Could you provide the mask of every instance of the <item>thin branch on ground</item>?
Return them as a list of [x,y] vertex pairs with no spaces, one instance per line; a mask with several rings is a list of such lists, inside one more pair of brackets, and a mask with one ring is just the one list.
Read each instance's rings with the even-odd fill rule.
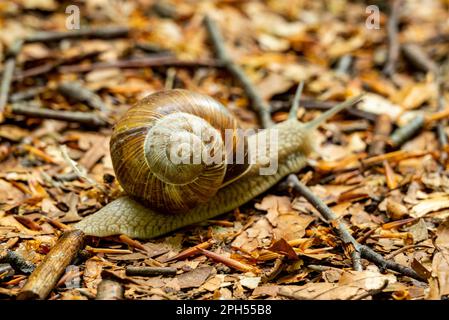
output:
[[140,276],[147,277],[161,275],[172,275],[170,276],[176,275],[177,269],[173,267],[163,267],[133,266],[127,266],[126,269],[126,275],[131,276]]
[[64,82],[58,85],[58,91],[64,96],[79,102],[82,102],[96,110],[105,111],[107,108],[99,96],[94,92],[85,87],[79,82]]
[[167,66],[174,67],[222,67],[222,63],[214,59],[182,60],[170,54],[157,54],[157,55],[140,58],[136,58],[128,60],[120,60],[109,62],[101,62],[89,64],[69,65],[61,66],[58,68],[58,72],[63,73],[78,73],[89,72],[95,70],[113,68],[136,68],[159,67]]
[[27,78],[33,77],[42,76],[55,70],[64,65],[73,64],[88,58],[94,58],[103,52],[98,50],[97,51],[89,52],[80,54],[73,57],[65,58],[59,58],[54,61],[50,61],[46,63],[20,71],[14,74],[13,81],[23,81]]
[[409,268],[392,261],[386,260],[379,254],[375,252],[370,248],[357,242],[351,234],[347,226],[341,222],[332,210],[307,187],[299,181],[296,175],[292,174],[287,177],[288,184],[308,201],[322,214],[324,218],[331,222],[332,227],[336,229],[342,241],[346,244],[352,244],[356,251],[360,252],[361,257],[372,262],[382,269],[388,269],[396,271],[403,275],[422,281],[426,281],[420,275],[413,270]]
[[204,21],[211,42],[218,58],[232,75],[239,81],[252,104],[252,108],[257,111],[263,128],[271,127],[273,124],[270,113],[270,106],[262,97],[250,79],[246,74],[243,69],[232,60],[227,51],[224,44],[224,40],[218,27],[211,17],[206,16]]
[[400,146],[416,135],[423,127],[425,125],[426,119],[424,115],[419,114],[414,118],[406,124],[404,126],[400,127],[393,132],[389,138],[389,143],[392,147],[396,148]]
[[105,39],[109,39],[127,36],[131,30],[127,27],[119,26],[106,26],[108,27],[96,28],[84,28],[79,30],[65,31],[60,32],[48,31],[38,32],[26,38],[25,37],[25,42],[30,43],[36,42],[45,43],[67,39],[94,38]]
[[[446,151],[448,144],[449,144],[447,135],[445,130],[447,123],[447,119],[442,119],[438,121],[437,130],[438,140],[442,151],[441,156],[440,162],[445,163],[448,158],[448,155]],[[442,80],[441,71],[439,70],[436,74],[437,96],[437,111],[443,111],[445,108],[444,87],[444,83]]]
[[356,271],[362,271],[363,269],[363,267],[361,263],[361,255],[359,251],[357,250],[353,250],[351,253],[351,257],[353,265],[353,269]]
[[434,249],[434,247],[430,245],[420,244],[413,244],[415,245],[411,245],[405,246],[392,252],[385,256],[385,260],[386,258],[388,260],[393,258],[397,255],[401,253],[410,249],[420,248],[433,249]]
[[66,268],[74,258],[75,258],[82,246],[84,241],[84,235],[82,231],[78,230],[72,230],[64,233],[43,260],[36,268],[30,276],[18,295],[18,300],[35,299],[45,299],[50,293],[66,270]]
[[57,110],[42,108],[34,106],[22,104],[13,104],[10,108],[10,112],[14,115],[20,115],[35,118],[50,119],[59,120],[77,123],[93,127],[102,127],[108,125],[107,121],[97,114],[89,112],[85,112],[67,111]]
[[418,44],[412,43],[406,43],[401,46],[401,50],[405,58],[409,61],[418,69],[425,72],[431,72],[437,74],[438,70],[438,66],[430,58],[421,48]]
[[0,262],[4,262],[10,264],[14,270],[19,271],[26,274],[29,274],[34,271],[35,267],[34,263],[31,262],[27,260],[18,253],[14,251],[8,249],[0,253]]
[[6,59],[4,63],[3,74],[0,86],[0,124],[4,119],[4,114],[5,108],[9,99],[9,93],[11,85],[16,64],[16,59],[18,55],[21,50],[23,43],[24,42],[20,40],[16,40],[11,46],[6,53]]
[[396,71],[396,66],[399,56],[400,50],[400,46],[398,34],[398,28],[399,12],[401,4],[401,0],[392,0],[390,8],[390,13],[388,19],[387,29],[388,35],[388,54],[386,63],[383,72],[390,77],[392,77]]
[[40,94],[46,90],[46,86],[35,86],[15,93],[10,95],[9,98],[9,102],[14,103],[34,98],[35,97]]

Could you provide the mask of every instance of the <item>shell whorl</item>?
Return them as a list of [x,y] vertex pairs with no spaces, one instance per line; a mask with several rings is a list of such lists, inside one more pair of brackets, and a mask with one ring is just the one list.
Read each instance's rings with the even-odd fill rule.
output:
[[[224,106],[208,96],[184,90],[175,89],[151,94],[129,109],[123,117],[115,125],[110,144],[113,165],[118,181],[126,192],[152,208],[168,213],[186,211],[201,203],[208,201],[226,181],[231,181],[248,169],[248,164],[231,164],[237,144],[244,142],[246,151],[246,139],[239,138],[237,122]],[[233,132],[231,148],[224,143],[225,137],[229,132]]]

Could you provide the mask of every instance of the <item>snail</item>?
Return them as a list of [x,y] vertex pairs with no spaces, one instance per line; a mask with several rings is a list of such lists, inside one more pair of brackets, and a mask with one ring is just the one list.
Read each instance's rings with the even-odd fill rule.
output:
[[[241,135],[237,122],[224,106],[209,96],[185,90],[175,89],[154,93],[137,102],[115,125],[110,143],[112,163],[118,181],[127,195],[117,198],[92,215],[86,217],[74,226],[86,234],[100,237],[121,234],[136,238],[147,239],[156,237],[185,226],[200,222],[233,210],[269,189],[290,173],[296,173],[305,166],[307,156],[313,149],[313,131],[323,122],[341,110],[357,102],[360,98],[356,97],[339,104],[308,123],[300,123],[295,114],[285,121],[249,136]],[[272,154],[276,155],[277,167],[271,174],[261,174],[261,169],[267,169],[268,161]],[[230,161],[243,149],[240,161]],[[251,154],[247,151],[257,144],[260,148]],[[207,155],[215,161],[204,161],[203,155]],[[276,133],[276,140],[270,141],[270,135]],[[197,155],[201,155],[199,162],[193,160]],[[189,148],[195,145],[199,148]]]

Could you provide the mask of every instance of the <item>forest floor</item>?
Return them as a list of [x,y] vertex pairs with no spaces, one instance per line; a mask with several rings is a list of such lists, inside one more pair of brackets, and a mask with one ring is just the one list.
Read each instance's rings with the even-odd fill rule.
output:
[[[149,94],[163,89],[182,88],[207,94],[224,104],[245,128],[257,128],[260,124],[244,89],[217,57],[203,22],[206,14],[216,22],[233,61],[241,66],[263,99],[270,104],[273,122],[285,121],[299,82],[304,81],[304,89],[297,117],[306,123],[334,104],[364,92],[363,101],[324,124],[314,136],[315,150],[296,177],[326,203],[359,243],[368,246],[381,256],[416,273],[415,278],[366,257],[354,257],[354,247],[341,240],[333,222],[325,220],[314,206],[292,189],[277,186],[234,211],[147,242],[119,235],[105,238],[86,237],[77,257],[56,278],[57,282],[42,298],[54,299],[93,299],[101,294],[110,298],[142,299],[385,299],[406,300],[447,298],[449,294],[449,185],[447,128],[448,106],[449,1],[378,1],[371,7],[362,1],[208,1],[195,4],[178,0],[95,1],[15,0],[0,3],[0,166],[0,299],[15,299],[33,271],[72,224],[91,214],[122,194],[115,178],[108,147],[113,125],[134,102]],[[77,11],[82,30],[77,30]],[[147,270],[154,274],[134,275]]]

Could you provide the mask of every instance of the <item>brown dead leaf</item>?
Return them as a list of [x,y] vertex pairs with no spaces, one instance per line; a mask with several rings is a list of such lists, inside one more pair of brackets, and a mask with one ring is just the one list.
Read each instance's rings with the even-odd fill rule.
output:
[[209,291],[213,292],[220,288],[223,282],[223,275],[216,275],[218,276],[210,277],[202,286],[201,284],[201,288]]
[[280,288],[280,286],[271,284],[267,284],[259,286],[257,288],[256,287],[252,293],[252,296],[257,297],[265,296],[276,297]]
[[268,246],[271,242],[272,238],[272,227],[266,218],[261,218],[250,227],[244,231],[232,242],[232,246],[243,250],[247,252],[253,252],[256,248]]
[[182,274],[178,276],[177,277],[178,282],[181,289],[194,287],[195,288],[200,287],[207,279],[212,273],[215,269],[212,267],[200,267],[196,269]]
[[404,109],[408,110],[417,108],[425,102],[433,97],[437,91],[433,83],[422,83],[420,84],[415,84],[406,87],[400,92],[396,98],[397,103],[400,103]]
[[413,237],[413,242],[416,243],[423,241],[428,239],[428,233],[427,226],[424,220],[419,218],[418,222],[406,229]]
[[271,73],[267,77],[257,84],[259,91],[264,99],[268,100],[274,95],[287,91],[293,84],[293,82],[285,77],[275,73]]
[[68,211],[60,220],[62,222],[76,222],[81,220],[81,215],[80,217],[77,210],[77,206],[79,201],[79,196],[74,193],[70,193],[64,196],[65,200],[63,203],[67,205],[69,210]]
[[281,238],[281,239],[275,242],[268,250],[285,255],[290,259],[293,260],[297,260],[299,259],[297,255],[292,247],[285,239]]
[[0,137],[9,140],[17,142],[21,140],[27,136],[29,136],[30,132],[29,131],[14,125],[2,124],[2,126],[0,126]]
[[0,218],[0,226],[7,227],[13,227],[21,233],[25,234],[26,235],[35,235],[39,233],[38,231],[34,231],[29,229],[22,224],[17,221],[12,215],[7,215],[7,216]]
[[85,268],[83,278],[84,283],[86,287],[92,289],[96,290],[97,286],[101,281],[102,279],[101,275],[103,268],[103,263],[96,258],[95,257],[86,261],[85,266]]
[[411,209],[410,214],[413,217],[418,218],[422,217],[431,212],[437,211],[443,209],[449,208],[449,197],[447,196],[441,196],[437,197],[424,200],[421,201],[417,204]]
[[83,166],[89,172],[97,162],[109,152],[109,137],[98,136],[93,140],[91,148],[87,151],[79,161],[79,164]]
[[297,213],[292,209],[291,200],[287,197],[282,197],[271,195],[264,197],[261,203],[255,205],[257,209],[267,211],[266,217],[273,227],[274,238],[279,239],[283,238],[287,241],[301,238],[305,235],[305,230],[314,219],[312,216]]

